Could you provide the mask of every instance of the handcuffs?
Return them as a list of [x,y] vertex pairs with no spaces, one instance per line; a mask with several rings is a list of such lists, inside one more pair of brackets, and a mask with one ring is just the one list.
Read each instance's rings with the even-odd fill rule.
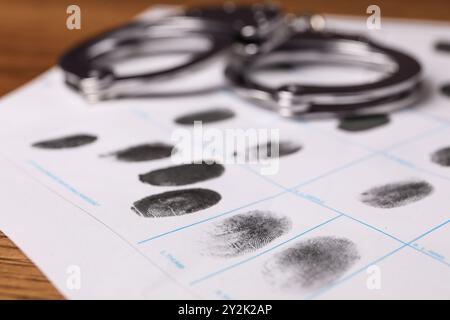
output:
[[[275,6],[267,5],[238,6],[228,4],[222,7],[210,7],[191,9],[155,19],[139,20],[104,33],[70,50],[61,57],[59,64],[65,74],[65,82],[91,102],[112,99],[159,95],[151,89],[164,82],[193,72],[220,55],[225,56],[226,65],[224,72],[230,87],[239,95],[286,117],[362,115],[389,112],[411,105],[422,96],[423,83],[420,63],[408,54],[376,43],[365,37],[325,30],[323,17],[315,15],[296,17],[285,14]],[[320,62],[357,65],[384,71],[385,76],[373,82],[354,85],[316,86],[297,83],[286,83],[279,86],[270,86],[256,79],[255,73],[266,68],[285,68],[295,64]],[[119,75],[113,70],[114,63],[139,56],[175,54],[188,54],[189,58],[176,65],[159,70],[127,75]],[[197,90],[174,92],[173,95],[199,93],[206,89],[201,88]]]

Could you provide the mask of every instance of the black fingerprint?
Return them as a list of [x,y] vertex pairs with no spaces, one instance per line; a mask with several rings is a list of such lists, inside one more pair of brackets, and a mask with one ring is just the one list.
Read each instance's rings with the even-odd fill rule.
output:
[[340,119],[339,123],[338,128],[342,130],[352,132],[356,132],[368,130],[388,124],[390,121],[388,114],[375,114],[377,115],[353,116],[347,117]]
[[138,175],[141,182],[159,186],[178,186],[190,184],[218,177],[222,175],[225,169],[223,165],[215,163],[209,163],[204,162],[196,164],[195,163],[169,167],[156,170],[144,174]]
[[450,84],[446,84],[441,87],[441,92],[448,97],[450,97]]
[[277,287],[284,289],[296,291],[303,290],[311,290],[319,288],[331,283],[337,280],[355,264],[360,258],[356,245],[348,239],[328,236],[314,238],[299,242],[279,253],[274,255],[270,260],[266,262],[263,272],[268,282]]
[[445,147],[447,148],[443,148],[436,151],[431,154],[431,161],[442,166],[450,166],[450,147]]
[[170,157],[175,150],[173,146],[168,144],[162,143],[148,143],[134,146],[121,150],[112,153],[101,155],[101,157],[112,156],[116,158],[117,160],[127,162],[136,162],[154,160]]
[[47,149],[58,149],[73,148],[89,144],[94,142],[98,139],[96,136],[85,134],[76,134],[78,135],[73,135],[37,142],[32,144],[33,147]]
[[193,125],[195,121],[200,121],[203,123],[209,123],[221,121],[232,118],[236,115],[234,113],[232,110],[224,108],[215,108],[217,109],[212,109],[200,112],[192,113],[181,116],[175,119],[176,123],[184,125]]
[[259,249],[286,233],[291,229],[291,221],[286,217],[280,217],[269,211],[254,210],[246,213],[238,214],[226,219],[219,223],[216,223],[208,233],[208,239],[206,243],[207,251],[208,255],[227,258],[242,255]]
[[216,204],[220,201],[221,197],[217,192],[207,189],[186,189],[180,190],[166,192],[150,196],[134,202],[132,209],[140,216],[153,218],[175,216],[189,214],[208,208]]
[[240,156],[248,160],[268,159],[273,158],[281,157],[293,154],[301,150],[303,148],[300,144],[290,141],[285,141],[273,142],[269,141],[249,148],[245,150],[245,154],[240,154],[237,151],[233,154],[236,156]]
[[435,45],[435,49],[439,51],[450,53],[450,42],[438,41]]
[[392,183],[372,188],[362,193],[360,199],[362,202],[370,206],[380,208],[393,208],[403,206],[420,200],[432,193],[433,187],[428,183],[424,181],[404,181],[402,182]]

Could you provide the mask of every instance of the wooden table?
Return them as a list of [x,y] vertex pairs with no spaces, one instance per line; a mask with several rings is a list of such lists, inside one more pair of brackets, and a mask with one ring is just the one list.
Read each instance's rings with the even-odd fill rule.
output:
[[[0,0],[0,96],[24,84],[55,64],[61,52],[83,39],[100,31],[126,21],[141,11],[155,3],[174,4],[181,3],[176,1],[112,0],[13,0]],[[292,0],[279,2],[287,10],[295,12],[309,11],[327,13],[358,15],[366,15],[366,9],[369,4],[378,4],[381,8],[382,17],[393,17],[431,19],[450,21],[450,5],[448,0],[415,1],[411,0],[371,1],[345,0],[340,1],[318,0]],[[63,298],[47,279],[33,264],[5,235],[0,232],[0,299],[58,299]],[[67,16],[66,9],[69,4],[80,5],[82,17],[82,30],[68,30],[65,25]],[[187,5],[220,3],[219,1],[183,1]]]

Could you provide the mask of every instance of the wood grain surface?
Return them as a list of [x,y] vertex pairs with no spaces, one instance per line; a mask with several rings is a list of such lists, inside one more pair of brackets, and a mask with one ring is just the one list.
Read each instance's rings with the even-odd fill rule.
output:
[[[55,64],[61,53],[78,42],[100,31],[124,22],[153,4],[182,4],[186,5],[221,4],[216,1],[166,1],[122,0],[14,0],[0,0],[0,97],[24,84]],[[292,1],[278,1],[285,9],[297,13],[304,11],[353,15],[365,15],[367,6],[374,3],[381,7],[382,17],[393,17],[450,21],[450,0],[407,1],[409,0],[374,1],[344,0],[340,1],[324,0],[296,0]],[[63,298],[46,278],[22,252],[0,231],[0,299],[59,299]],[[65,26],[67,16],[66,9],[69,4],[80,5],[82,17],[82,30],[68,30]],[[236,1],[240,3],[251,3],[251,1]]]

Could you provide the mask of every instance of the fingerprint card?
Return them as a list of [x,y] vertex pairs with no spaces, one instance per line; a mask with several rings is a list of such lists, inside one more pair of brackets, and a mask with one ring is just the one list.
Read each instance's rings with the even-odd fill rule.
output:
[[[419,235],[448,219],[448,211],[446,207],[448,197],[446,193],[446,181],[423,173],[403,164],[400,160],[383,155],[376,155],[365,161],[354,165],[330,177],[326,181],[318,181],[297,191],[310,195],[318,199],[323,205],[336,210],[352,218],[363,221],[372,228],[376,228],[390,237],[406,242],[413,240],[415,236]],[[348,176],[348,171],[359,178],[352,179],[352,183],[343,187],[340,182],[344,176]]]
[[[70,298],[167,298],[252,299],[405,298],[448,298],[450,294],[449,244],[450,136],[450,94],[448,74],[450,55],[434,43],[448,39],[450,25],[386,22],[386,32],[369,35],[416,55],[424,67],[430,88],[429,95],[412,108],[394,113],[312,120],[283,118],[276,113],[241,98],[225,85],[220,72],[223,56],[213,63],[212,69],[174,82],[186,90],[201,83],[215,90],[189,95],[110,100],[90,105],[78,94],[65,85],[63,72],[56,67],[0,102],[1,176],[0,194],[5,195],[0,226],[43,271],[64,295]],[[331,24],[347,30],[366,33],[364,21],[331,17]],[[346,74],[336,67],[327,77],[305,71],[304,77],[341,85]],[[67,283],[67,274],[78,269],[83,273],[83,285],[75,291]],[[369,69],[351,75],[348,81],[374,80]],[[284,83],[284,74],[273,73],[269,78],[270,85]]]

